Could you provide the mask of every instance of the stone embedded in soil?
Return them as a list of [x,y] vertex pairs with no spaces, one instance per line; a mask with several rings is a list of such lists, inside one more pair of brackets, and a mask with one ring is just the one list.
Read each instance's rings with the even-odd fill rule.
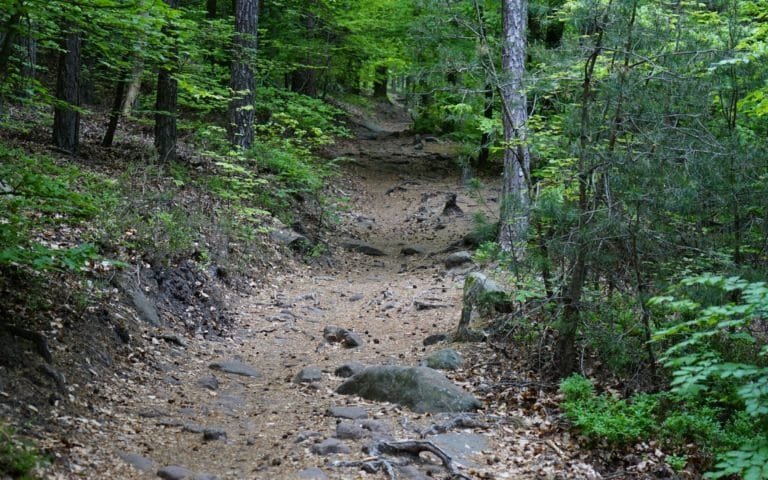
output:
[[359,440],[365,436],[365,432],[362,426],[356,422],[350,421],[342,421],[336,425],[336,430],[335,437],[339,439],[355,440]]
[[295,443],[301,443],[312,438],[320,437],[322,435],[318,432],[314,431],[301,431],[297,436],[295,440],[294,439]]
[[171,466],[166,466],[157,471],[157,476],[165,480],[182,480],[191,477],[192,473],[191,471],[183,467],[175,465],[169,465]]
[[342,345],[348,348],[353,348],[361,346],[364,344],[362,337],[358,334],[354,332],[337,326],[329,325],[324,328],[323,336],[326,341],[330,343],[342,343]]
[[116,454],[125,462],[140,471],[152,471],[155,467],[155,462],[151,459],[135,453],[121,451]]
[[259,377],[260,373],[251,366],[236,360],[232,360],[228,361],[222,361],[211,363],[210,368],[215,370],[219,370],[226,373],[250,377]]
[[424,346],[429,346],[443,341],[447,339],[447,335],[445,334],[433,334],[425,338],[422,342]]
[[426,250],[422,247],[413,245],[415,246],[407,246],[402,248],[400,253],[404,256],[421,255],[426,254]]
[[427,295],[423,295],[414,299],[413,304],[417,311],[441,308],[446,308],[450,305],[443,303],[441,298],[436,297]]
[[426,474],[413,465],[398,465],[395,467],[397,474],[397,478],[405,480],[433,480],[433,477]]
[[309,449],[313,454],[324,456],[339,453],[346,454],[351,452],[350,448],[340,440],[333,438],[328,438],[322,442],[314,445]]
[[302,246],[311,244],[309,238],[299,233],[285,229],[278,229],[270,232],[270,238],[274,241],[292,248],[301,248]]
[[326,409],[326,415],[337,418],[352,419],[364,419],[368,417],[368,414],[366,410],[360,407],[333,406]]
[[342,247],[348,250],[370,256],[386,256],[387,254],[381,250],[366,243],[356,240],[351,240],[342,244]]
[[310,366],[302,369],[294,378],[294,383],[309,383],[322,380],[322,373],[320,369],[316,367]]
[[155,327],[160,327],[162,323],[156,303],[148,297],[139,288],[132,288],[129,292],[132,302],[141,321]]
[[308,468],[300,471],[296,473],[296,478],[303,480],[328,480],[329,478],[321,469],[314,467],[316,468]]
[[422,365],[433,369],[446,370],[455,370],[459,368],[463,365],[463,358],[456,350],[448,348],[449,349],[444,349],[434,352],[426,357],[422,363]]
[[369,367],[351,378],[336,389],[337,393],[349,395],[357,395],[368,400],[398,403],[418,413],[435,412],[449,412],[472,411],[482,406],[477,399],[454,384],[438,371],[424,367],[407,367],[391,365]]
[[448,454],[456,462],[465,466],[474,467],[478,466],[472,457],[482,453],[488,447],[488,440],[485,436],[474,433],[445,433],[428,437],[429,440]]
[[365,365],[358,362],[350,362],[342,365],[338,367],[334,370],[334,374],[338,377],[344,378],[348,378],[365,369]]
[[196,383],[199,387],[214,391],[218,390],[219,386],[219,380],[214,376],[207,376],[202,378],[198,379]]
[[472,253],[468,251],[459,251],[452,254],[445,258],[443,262],[447,269],[454,268],[472,262]]
[[203,434],[203,440],[208,441],[223,440],[227,438],[227,433],[224,429],[216,427],[209,427],[204,429]]

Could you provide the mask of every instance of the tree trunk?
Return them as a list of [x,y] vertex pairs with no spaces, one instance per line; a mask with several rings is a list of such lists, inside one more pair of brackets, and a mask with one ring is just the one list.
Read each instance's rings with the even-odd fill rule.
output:
[[54,111],[53,142],[58,148],[73,155],[77,153],[79,145],[79,127],[80,115],[78,109],[80,105],[80,84],[81,40],[79,32],[68,32],[61,41],[61,51],[59,58],[56,93],[57,103]]
[[[293,91],[304,94],[309,96],[316,97],[318,93],[318,73],[316,69],[311,66],[314,62],[308,53],[304,60],[304,66],[292,72],[291,79],[291,86]],[[305,15],[304,30],[305,38],[310,39],[314,39],[316,35],[315,31],[317,26],[317,18],[315,14],[306,10]]]
[[373,96],[377,98],[386,98],[387,96],[388,70],[386,66],[378,66],[376,69],[376,74],[374,82],[373,90]]
[[217,18],[217,0],[207,0],[206,4],[207,18],[209,19],[213,19]]
[[[480,143],[480,151],[477,158],[475,169],[478,171],[484,168],[488,161],[490,153],[490,136],[487,132],[483,132]],[[492,86],[490,85],[486,85],[485,98],[484,117],[487,119],[493,119],[493,109],[494,95]]]
[[255,83],[254,75],[251,65],[256,52],[257,42],[258,14],[259,0],[235,0],[235,33],[233,41],[233,62],[231,66],[231,86],[235,96],[230,102],[228,114],[229,118],[229,133],[231,145],[244,149],[248,149],[252,146],[254,138],[253,125],[254,121]]
[[10,67],[10,60],[16,36],[22,16],[22,2],[19,1],[14,5],[15,9],[3,26],[3,32],[0,38],[0,83],[2,83],[7,75]]
[[506,145],[504,155],[504,169],[503,176],[499,242],[504,251],[511,252],[518,258],[523,254],[528,223],[528,180],[530,176],[530,154],[526,144],[527,102],[523,81],[525,71],[527,0],[502,0],[503,38],[502,63],[503,76],[500,91],[502,100],[504,132]]
[[[178,93],[178,84],[174,76],[177,62],[174,46],[167,64],[160,67],[158,75],[157,90],[155,109],[155,146],[159,157],[159,161],[164,163],[175,160],[176,156],[177,131],[176,116]],[[171,8],[176,8],[179,0],[165,0]],[[168,36],[173,37],[172,26],[163,28]],[[175,38],[171,38],[171,42],[175,42]]]
[[134,63],[130,78],[121,107],[121,114],[124,118],[130,115],[139,96],[141,87],[144,66],[143,59],[137,58]]
[[121,106],[123,102],[127,82],[123,80],[118,80],[116,86],[112,109],[110,113],[109,122],[101,145],[108,148],[112,146],[115,132],[117,128],[121,114]]

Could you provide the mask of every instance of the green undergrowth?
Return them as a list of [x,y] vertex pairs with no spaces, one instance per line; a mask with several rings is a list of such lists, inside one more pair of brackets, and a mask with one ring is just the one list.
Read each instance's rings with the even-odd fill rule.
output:
[[21,480],[33,480],[41,477],[37,473],[45,464],[46,462],[42,455],[31,445],[22,441],[8,428],[0,424],[0,477]]
[[665,296],[655,297],[650,303],[664,319],[654,335],[654,340],[665,352],[661,360],[671,378],[669,390],[654,394],[637,394],[625,399],[607,393],[597,394],[591,382],[582,376],[574,375],[562,381],[560,388],[564,398],[562,408],[575,427],[588,439],[622,448],[646,440],[660,440],[674,455],[668,463],[682,468],[686,457],[696,457],[708,470],[704,478],[729,478],[734,475],[748,480],[768,479],[768,347],[764,333],[765,319],[768,314],[768,287],[765,282],[750,282],[741,278],[712,275],[685,278]]
[[29,154],[19,149],[8,147],[0,142],[0,266],[24,266],[39,270],[78,270],[86,261],[98,258],[98,251],[93,243],[85,242],[74,245],[59,241],[56,230],[78,228],[97,217],[100,211],[113,208],[116,202],[114,183],[102,176],[84,171],[74,166],[59,166],[49,157]]

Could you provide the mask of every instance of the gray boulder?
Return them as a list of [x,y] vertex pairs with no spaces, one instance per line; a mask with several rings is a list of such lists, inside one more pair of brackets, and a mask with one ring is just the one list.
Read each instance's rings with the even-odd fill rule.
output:
[[455,370],[459,368],[463,365],[463,358],[456,350],[448,348],[434,352],[425,358],[421,365],[434,369],[443,370]]
[[457,267],[472,262],[472,254],[468,251],[460,251],[452,254],[445,258],[444,261],[445,266],[449,269]]
[[425,367],[409,367],[387,365],[370,367],[355,375],[337,388],[339,394],[356,395],[369,400],[398,403],[418,413],[433,412],[452,412],[473,411],[482,405],[475,397],[461,389],[446,378],[441,372]]

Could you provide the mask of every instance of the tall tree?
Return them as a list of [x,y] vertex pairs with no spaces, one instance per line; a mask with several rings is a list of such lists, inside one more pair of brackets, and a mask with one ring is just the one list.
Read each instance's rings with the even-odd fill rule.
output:
[[[174,44],[170,48],[171,54],[169,60],[159,69],[155,110],[155,146],[161,162],[173,161],[176,156],[177,130],[176,115],[178,96],[178,82],[174,75],[177,69],[176,48]],[[174,43],[173,27],[166,24],[165,30]],[[170,8],[177,8],[179,0],[165,0]]]
[[526,43],[527,0],[502,0],[502,83],[500,87],[505,144],[499,242],[505,251],[513,252],[517,256],[521,255],[528,226],[528,181],[530,177],[530,155],[527,143],[526,126],[528,118],[526,93],[524,83]]
[[54,111],[53,140],[54,144],[61,149],[71,154],[76,154],[79,146],[79,132],[80,114],[78,109],[80,104],[81,56],[81,40],[80,33],[75,30],[64,31],[61,41],[59,57],[56,91],[57,102]]
[[234,95],[229,105],[229,135],[231,144],[246,150],[253,145],[254,135],[253,126],[254,120],[255,82],[251,59],[254,58],[257,45],[258,16],[259,0],[235,0],[235,32],[233,40],[233,58],[231,68],[231,88]]

